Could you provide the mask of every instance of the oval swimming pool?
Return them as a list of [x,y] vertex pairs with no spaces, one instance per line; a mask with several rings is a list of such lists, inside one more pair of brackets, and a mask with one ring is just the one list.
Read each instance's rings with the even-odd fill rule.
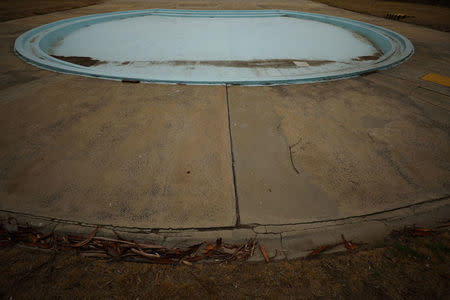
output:
[[199,11],[153,9],[146,10],[99,14],[68,19],[41,26],[24,33],[16,40],[15,49],[19,56],[36,66],[54,71],[117,80],[164,83],[207,84],[232,84],[255,85],[300,83],[331,80],[350,77],[395,65],[405,60],[413,54],[414,49],[410,41],[401,35],[381,27],[352,20],[322,15],[280,10],[245,11]]

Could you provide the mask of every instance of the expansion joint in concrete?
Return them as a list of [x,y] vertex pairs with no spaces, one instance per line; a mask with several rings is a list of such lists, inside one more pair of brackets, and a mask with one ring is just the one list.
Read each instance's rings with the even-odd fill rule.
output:
[[241,226],[240,221],[239,203],[237,189],[236,176],[235,165],[234,150],[233,145],[232,130],[231,125],[230,108],[229,101],[228,84],[225,84],[226,100],[227,108],[228,122],[229,138],[230,144],[231,162],[233,181],[234,197],[235,201],[236,219],[236,227],[237,227]]

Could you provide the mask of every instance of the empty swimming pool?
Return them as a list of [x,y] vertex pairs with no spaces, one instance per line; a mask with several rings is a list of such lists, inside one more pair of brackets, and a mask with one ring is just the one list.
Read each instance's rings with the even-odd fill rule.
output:
[[398,64],[412,55],[413,47],[409,40],[399,34],[380,27],[352,20],[322,15],[278,10],[248,11],[195,11],[154,9],[92,15],[64,20],[35,28],[23,34],[16,40],[15,49],[19,56],[37,66],[58,72],[118,80],[165,83],[208,84],[237,84],[254,85],[299,83],[339,79],[353,76]]

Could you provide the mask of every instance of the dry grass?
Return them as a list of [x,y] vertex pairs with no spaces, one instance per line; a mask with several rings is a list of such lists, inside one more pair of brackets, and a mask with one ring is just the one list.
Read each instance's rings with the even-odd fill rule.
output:
[[336,298],[441,299],[449,298],[450,254],[450,239],[449,232],[442,232],[428,237],[414,237],[404,234],[387,238],[384,244],[341,254],[322,255],[309,259],[263,263],[197,264],[191,266],[179,265],[175,266],[142,264],[107,261],[84,258],[69,252],[51,253],[16,247],[0,249],[0,298],[6,299],[13,298],[28,299],[61,297],[80,298],[132,298],[136,299],[159,298],[313,298],[321,297]]
[[0,3],[0,21],[4,21],[26,17],[36,15],[48,14],[53,12],[72,9],[87,6],[92,5],[103,2],[103,0],[2,0]]
[[[418,3],[412,3],[405,1],[362,0],[314,0],[331,6],[342,8],[348,10],[376,16],[383,17],[388,13],[396,13],[408,15],[408,17],[401,21],[429,27],[443,31],[450,31],[450,7],[424,4]],[[417,1],[428,3],[433,3],[432,1],[416,0]],[[448,1],[437,1],[448,5]]]

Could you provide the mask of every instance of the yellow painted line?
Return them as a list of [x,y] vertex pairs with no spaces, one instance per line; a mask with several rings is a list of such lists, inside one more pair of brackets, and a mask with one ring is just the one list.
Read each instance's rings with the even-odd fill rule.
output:
[[422,79],[427,81],[450,87],[450,77],[448,77],[433,73],[430,73],[422,77]]

